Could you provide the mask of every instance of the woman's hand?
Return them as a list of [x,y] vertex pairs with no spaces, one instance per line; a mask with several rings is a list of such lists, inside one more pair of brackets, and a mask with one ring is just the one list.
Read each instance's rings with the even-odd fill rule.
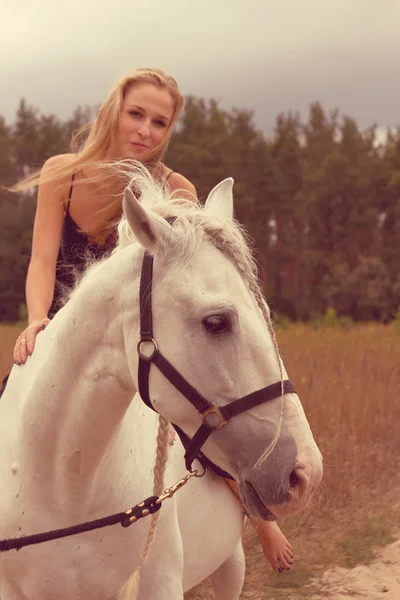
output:
[[37,334],[44,329],[50,321],[48,317],[41,319],[32,321],[29,325],[20,335],[17,339],[14,349],[13,355],[14,363],[18,365],[22,365],[26,362],[28,355],[31,355],[34,349]]

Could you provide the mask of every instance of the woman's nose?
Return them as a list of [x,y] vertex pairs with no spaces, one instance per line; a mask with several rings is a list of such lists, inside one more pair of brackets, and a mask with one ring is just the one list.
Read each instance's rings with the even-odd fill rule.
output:
[[147,122],[143,122],[140,126],[138,132],[142,137],[148,137],[150,134],[150,124]]

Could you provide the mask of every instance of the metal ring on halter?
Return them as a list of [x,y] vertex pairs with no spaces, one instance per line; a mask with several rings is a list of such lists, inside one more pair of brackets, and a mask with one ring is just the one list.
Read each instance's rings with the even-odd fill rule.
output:
[[25,342],[26,344],[27,340],[25,339],[21,339],[19,342],[19,346],[20,344]]
[[[203,465],[200,466],[204,469],[203,470],[200,474],[199,471],[197,469],[193,469],[193,470],[189,472],[193,474],[195,478],[200,478],[204,476],[206,474],[207,470],[207,469],[203,467]],[[195,459],[193,460],[197,460],[199,459]],[[199,460],[198,462],[200,462]]]
[[[209,407],[202,413],[199,414],[204,424],[205,420],[214,430],[217,430],[224,426],[228,421],[222,414],[218,405],[214,402],[209,402]],[[215,419],[214,414],[216,417]]]
[[[138,342],[137,347],[137,351],[140,358],[145,361],[151,361],[158,352],[158,347],[156,341],[152,338],[148,339],[143,339]],[[143,354],[141,347],[142,344],[147,344],[149,343],[153,344],[153,349],[150,355]]]

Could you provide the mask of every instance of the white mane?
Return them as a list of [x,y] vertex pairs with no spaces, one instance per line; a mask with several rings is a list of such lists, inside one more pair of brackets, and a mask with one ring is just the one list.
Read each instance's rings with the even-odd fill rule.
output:
[[[132,170],[129,186],[143,205],[164,218],[175,217],[174,232],[178,234],[179,248],[174,248],[174,267],[178,270],[186,264],[195,255],[204,239],[208,240],[232,262],[244,277],[254,294],[261,293],[257,275],[257,267],[253,257],[249,238],[243,228],[237,221],[230,219],[223,219],[203,210],[199,201],[194,197],[190,199],[180,196],[179,190],[171,193],[166,185],[158,182],[154,179],[146,168],[141,165]],[[122,218],[118,227],[118,241],[114,252],[136,242],[126,219]]]

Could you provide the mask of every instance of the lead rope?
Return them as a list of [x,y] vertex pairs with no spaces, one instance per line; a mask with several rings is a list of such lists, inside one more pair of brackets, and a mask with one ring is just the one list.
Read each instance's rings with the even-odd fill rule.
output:
[[[159,414],[158,422],[159,421],[158,429],[155,465],[153,471],[154,475],[153,490],[153,496],[160,497],[164,489],[164,479],[165,471],[168,459],[168,453],[171,427],[169,422]],[[118,600],[135,600],[139,589],[140,581],[140,571],[148,556],[156,531],[159,519],[159,511],[151,513],[149,529],[144,547],[136,569],[121,589],[118,596]]]

